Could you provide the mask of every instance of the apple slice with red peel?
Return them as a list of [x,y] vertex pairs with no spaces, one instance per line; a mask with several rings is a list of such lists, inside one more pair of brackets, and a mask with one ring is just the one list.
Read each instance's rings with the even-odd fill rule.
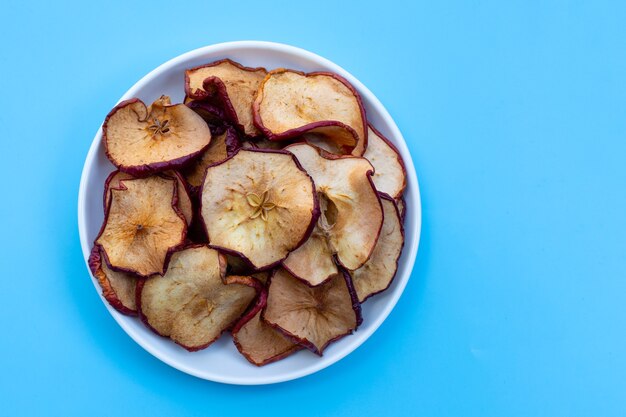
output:
[[103,125],[103,139],[107,156],[118,169],[136,176],[144,176],[152,173],[181,167],[202,152],[211,142],[211,134],[208,125],[198,114],[183,104],[171,105],[169,97],[163,95],[148,107],[139,99],[133,99],[121,102],[107,115]]
[[264,289],[259,295],[253,308],[243,316],[232,330],[233,341],[240,353],[251,363],[258,366],[262,366],[280,360],[302,348],[293,342],[261,320],[261,310],[266,307],[267,297],[267,291]]
[[206,169],[210,165],[224,161],[240,147],[238,138],[236,133],[232,128],[228,128],[220,135],[213,137],[210,145],[200,156],[200,157],[183,170],[186,180],[192,187],[196,188],[201,186],[203,181]]
[[102,294],[109,304],[123,314],[130,315],[137,315],[135,289],[138,278],[135,275],[111,270],[102,259],[101,248],[97,245],[95,245],[88,260],[89,267],[93,275],[98,281],[102,290]]
[[301,167],[291,153],[282,151],[240,149],[236,154],[221,163],[208,167],[201,193],[201,215],[210,244],[214,248],[236,255],[248,260],[254,269],[268,269],[281,261],[308,238],[319,214],[313,181]]
[[328,236],[319,225],[316,225],[309,239],[301,246],[289,254],[287,258],[282,262],[283,267],[293,275],[313,286],[321,284],[339,272],[333,258],[333,250],[328,241]]
[[399,198],[402,194],[406,186],[406,175],[403,160],[394,145],[370,124],[368,138],[368,146],[363,156],[371,162],[375,169],[373,180],[378,191],[389,195],[395,199]]
[[217,105],[207,100],[200,100],[186,99],[185,103],[189,108],[193,110],[205,120],[209,124],[222,124],[227,118],[225,111]]
[[262,314],[262,320],[282,333],[291,340],[307,348],[317,354],[322,355],[323,351],[331,342],[351,333],[357,328],[361,321],[360,305],[356,299],[349,275],[345,271],[341,271],[326,282],[316,287],[310,287],[283,269],[278,269],[270,279],[268,293],[267,304]]
[[267,72],[264,68],[250,68],[228,59],[224,59],[202,66],[186,70],[185,75],[185,92],[190,99],[197,100],[215,99],[222,104],[226,118],[237,125],[246,135],[255,136],[260,134],[253,122],[252,105],[257,91]]
[[[320,217],[318,223],[318,229],[325,234],[330,247],[340,263],[349,270],[356,270],[366,262],[374,248],[383,222],[383,213],[380,200],[371,179],[373,168],[366,159],[359,157],[333,155],[308,144],[301,143],[288,146],[284,149],[294,154],[302,166],[313,179],[315,184],[320,206]],[[297,275],[306,281],[307,277]]]
[[[193,216],[193,209],[191,199],[185,182],[181,175],[177,171],[169,170],[171,171],[166,171],[160,176],[176,179],[177,183],[177,187],[178,207],[185,218],[188,226],[191,224]],[[113,188],[120,188],[122,180],[136,179],[136,177],[124,172],[118,170],[111,173],[105,182],[104,203],[104,209],[106,213],[111,196],[110,189]]]
[[117,187],[110,187],[111,197],[103,226],[95,242],[102,247],[108,267],[117,271],[134,273],[143,277],[165,273],[169,253],[184,243],[187,227],[184,217],[178,208],[177,186],[175,179],[158,176],[152,176],[147,178],[122,180]]
[[395,201],[401,218],[403,223],[404,223],[406,212],[406,203],[404,197],[405,196],[401,196]]
[[296,137],[308,132],[322,135],[334,142],[346,153],[354,151],[362,153],[367,145],[367,135],[365,113],[359,94],[346,80],[336,74],[324,72],[306,73],[284,69],[278,69],[268,73],[260,87],[253,105],[254,119],[255,123],[270,140],[282,140]]
[[366,299],[387,289],[391,283],[396,273],[398,265],[398,260],[401,254],[404,243],[404,232],[401,217],[396,205],[393,199],[387,195],[381,194],[381,199],[384,211],[384,223],[378,240],[371,257],[361,268],[351,272],[353,282],[358,298],[362,304]]
[[137,289],[137,303],[140,317],[144,323],[158,334],[168,337],[189,351],[195,351],[206,348],[243,315],[248,306],[262,288],[260,283],[250,277],[232,276],[225,277],[226,263],[224,257],[214,250],[202,245],[195,245],[173,253],[169,267],[164,276],[155,276],[139,283]]

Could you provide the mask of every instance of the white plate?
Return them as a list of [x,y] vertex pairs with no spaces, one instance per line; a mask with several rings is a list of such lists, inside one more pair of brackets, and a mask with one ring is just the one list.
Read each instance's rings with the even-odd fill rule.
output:
[[[239,353],[232,342],[230,335],[226,334],[206,350],[190,353],[166,339],[154,334],[135,318],[124,316],[115,310],[102,298],[103,303],[120,326],[141,346],[156,357],[175,368],[197,377],[218,382],[234,384],[267,384],[296,379],[316,372],[340,360],[361,345],[383,322],[396,304],[408,281],[416,258],[421,226],[421,208],[418,184],[414,167],[406,144],[398,128],[379,100],[360,82],[345,70],[326,59],[305,50],[282,44],[254,41],[243,41],[212,45],[183,54],[163,64],[144,77],[121,97],[120,101],[137,96],[148,104],[163,94],[169,95],[175,103],[183,100],[184,70],[222,58],[230,58],[247,66],[263,66],[267,68],[285,67],[306,71],[331,71],[339,74],[352,83],[362,96],[369,121],[391,140],[401,153],[407,168],[405,244],[398,271],[393,283],[387,291],[371,298],[363,306],[364,322],[354,334],[346,337],[329,346],[321,358],[307,351],[301,351],[281,361],[259,368],[250,364]],[[78,223],[83,255],[87,262],[91,247],[103,220],[102,197],[105,178],[114,168],[105,155],[102,143],[102,132],[100,128],[92,143],[83,168],[78,201]],[[92,281],[99,294],[100,287],[92,275]]]

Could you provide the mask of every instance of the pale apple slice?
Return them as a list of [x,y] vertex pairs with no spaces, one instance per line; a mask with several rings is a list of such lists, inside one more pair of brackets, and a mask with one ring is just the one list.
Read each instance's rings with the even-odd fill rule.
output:
[[342,271],[323,284],[312,288],[282,269],[278,269],[270,279],[267,304],[262,314],[262,320],[282,333],[291,340],[309,349],[318,355],[322,355],[323,351],[331,342],[351,333],[357,328],[361,321],[360,305],[356,299],[349,275]]
[[246,313],[235,326],[232,331],[233,340],[240,353],[251,363],[257,366],[262,366],[277,361],[286,357],[302,348],[287,338],[267,324],[261,319],[261,310],[266,307],[267,297],[267,293],[264,288],[258,298],[253,308]]
[[399,198],[402,194],[406,186],[406,174],[404,164],[402,158],[394,145],[370,124],[368,138],[368,146],[363,156],[371,162],[375,169],[373,180],[378,191],[389,195],[395,199]]
[[328,236],[320,226],[316,225],[309,239],[301,246],[289,254],[282,264],[291,274],[314,286],[322,283],[339,272],[333,258],[333,250],[328,240]]
[[360,268],[351,272],[353,283],[360,302],[364,302],[366,299],[387,289],[391,283],[396,273],[398,266],[398,260],[401,254],[404,243],[404,232],[400,214],[393,199],[386,195],[381,195],[381,199],[384,211],[384,223],[378,240],[370,259]]
[[178,208],[177,186],[175,179],[158,176],[152,176],[147,178],[123,180],[119,182],[119,188],[110,187],[111,197],[103,226],[95,242],[102,247],[108,266],[115,271],[134,273],[143,277],[165,273],[167,260],[171,251],[182,245],[185,239],[187,227],[184,217]]
[[136,176],[144,176],[151,173],[180,168],[201,153],[211,142],[211,134],[208,125],[200,116],[183,104],[171,105],[169,97],[161,96],[148,108],[140,99],[132,99],[119,103],[107,116],[103,125],[103,139],[107,156],[118,169]]
[[192,187],[196,188],[201,186],[203,181],[206,169],[208,166],[225,160],[239,148],[239,140],[233,128],[228,128],[220,135],[213,137],[210,146],[200,155],[200,157],[183,170],[186,180]]
[[[308,144],[293,144],[284,149],[294,154],[302,166],[313,179],[315,184],[320,206],[320,216],[317,227],[326,237],[332,252],[336,254],[338,261],[349,270],[355,270],[361,267],[369,258],[373,250],[383,223],[383,213],[380,200],[371,179],[373,168],[367,160],[360,157],[332,155]],[[302,279],[308,280],[306,276],[297,275]]]
[[168,337],[189,351],[196,351],[205,348],[218,339],[221,334],[235,324],[260,290],[262,285],[251,277],[231,276],[224,277],[226,269],[226,261],[218,252],[206,246],[195,245],[174,253],[171,259],[170,265],[165,275],[153,277],[139,283],[137,289],[139,315],[146,325],[160,335]]
[[224,59],[202,66],[190,69],[185,72],[185,90],[188,97],[194,100],[216,99],[223,107],[226,118],[238,126],[246,135],[255,136],[260,134],[253,122],[252,105],[257,91],[267,72],[264,68],[250,68],[228,59]]
[[123,314],[130,315],[137,315],[135,290],[138,277],[135,275],[123,272],[117,272],[110,269],[102,259],[101,248],[97,245],[95,245],[88,260],[89,267],[93,275],[97,280],[102,290],[102,295],[109,303],[113,307]]
[[[185,182],[181,175],[177,171],[169,170],[171,171],[166,171],[160,176],[176,179],[177,183],[177,198],[178,196],[177,206],[185,218],[188,226],[191,224],[193,216],[193,209],[191,199]],[[120,182],[124,180],[135,179],[137,178],[132,175],[118,170],[111,173],[107,178],[105,182],[104,203],[104,210],[106,211],[111,197],[110,188],[120,188]]]
[[240,149],[235,155],[223,162],[207,168],[201,195],[201,215],[211,247],[246,258],[254,269],[268,269],[281,261],[308,238],[319,214],[313,181],[301,167],[291,153],[280,151]]
[[367,135],[365,113],[359,94],[346,80],[336,74],[324,72],[306,73],[284,69],[279,69],[269,72],[260,87],[253,105],[254,119],[255,123],[270,140],[282,140],[296,137],[306,133],[315,133],[324,136],[338,145],[346,154],[354,151],[362,153],[367,146]]

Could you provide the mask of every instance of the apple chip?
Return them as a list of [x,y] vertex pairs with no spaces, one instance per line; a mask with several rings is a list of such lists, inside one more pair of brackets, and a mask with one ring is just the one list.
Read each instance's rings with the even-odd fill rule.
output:
[[393,199],[386,195],[381,195],[381,199],[384,212],[384,223],[378,241],[370,258],[362,267],[351,273],[355,289],[360,302],[364,302],[368,298],[387,289],[391,283],[397,270],[398,262],[404,243],[404,233],[401,218]]
[[[318,222],[318,230],[324,234],[333,253],[336,253],[338,261],[349,270],[356,270],[366,262],[375,246],[383,221],[383,213],[380,201],[371,179],[373,168],[367,160],[361,157],[332,155],[308,144],[294,144],[284,149],[294,154],[302,166],[313,179],[319,199],[320,215]],[[302,280],[308,277],[298,275]]]
[[291,153],[279,151],[241,149],[234,155],[222,163],[208,166],[201,194],[201,215],[211,246],[247,259],[253,268],[258,269],[268,268],[282,261],[288,253],[299,246],[309,236],[319,213],[313,181],[301,167]]
[[255,123],[270,140],[282,140],[296,137],[308,132],[323,135],[341,147],[346,154],[356,149],[362,153],[367,143],[365,111],[358,93],[346,80],[336,74],[323,72],[305,73],[284,69],[278,69],[268,73],[258,91],[253,107]]
[[238,63],[228,59],[224,59],[202,66],[187,70],[185,74],[185,90],[188,97],[195,100],[210,99],[215,98],[222,104],[226,117],[240,128],[246,135],[255,136],[259,133],[253,122],[252,109],[252,104],[257,91],[267,72],[264,68],[251,68],[245,67]]
[[188,183],[193,187],[201,187],[206,169],[210,165],[223,161],[236,151],[239,147],[239,141],[235,132],[232,128],[228,128],[220,135],[213,137],[210,145],[201,155],[201,156],[183,171]]
[[206,246],[196,245],[173,253],[169,267],[164,276],[156,276],[139,283],[137,291],[138,308],[141,319],[158,334],[168,337],[189,351],[196,351],[207,347],[238,320],[261,288],[260,284],[250,277],[231,276],[224,278],[226,267],[225,259],[216,251]]
[[138,278],[134,275],[123,272],[117,272],[110,269],[102,259],[101,248],[96,244],[92,250],[88,263],[93,276],[98,280],[102,290],[102,294],[109,304],[123,314],[130,315],[135,315],[137,312],[136,308],[135,289]]
[[127,100],[117,105],[107,116],[103,125],[103,137],[106,153],[111,162],[122,171],[138,176],[143,176],[152,173],[181,167],[200,153],[208,146],[211,140],[211,134],[206,122],[192,110],[183,104],[172,105],[168,96],[161,96],[149,108],[139,99]]
[[316,225],[309,239],[301,246],[289,254],[287,258],[283,261],[283,267],[296,277],[314,286],[322,283],[336,274],[338,270],[333,258],[333,251],[328,240],[327,234],[322,227]]
[[404,222],[406,213],[406,204],[405,200],[403,196],[399,197],[401,198],[396,199],[396,204],[402,220],[402,222]]
[[375,169],[373,180],[378,191],[389,195],[394,198],[399,198],[402,194],[406,186],[406,178],[404,164],[399,153],[390,141],[374,128],[370,125],[368,128],[368,147],[363,156],[371,162]]
[[178,202],[176,180],[159,176],[154,176],[141,179],[122,180],[119,184],[119,188],[110,188],[111,197],[102,229],[95,243],[102,247],[107,263],[113,270],[135,273],[143,277],[164,273],[169,252],[184,242],[187,228],[184,217],[177,207]]
[[261,310],[266,307],[267,293],[264,288],[258,298],[253,308],[247,313],[240,320],[232,330],[233,340],[237,348],[244,357],[254,365],[261,366],[280,360],[302,348],[288,339],[279,332],[275,330],[261,319]]
[[311,287],[289,274],[286,270],[279,268],[271,278],[269,286],[267,304],[262,315],[262,320],[299,344],[320,355],[328,344],[344,336],[352,333],[360,323],[360,306],[354,294],[349,275],[342,271],[325,283],[315,287]]
[[[177,180],[177,195],[178,197],[177,206],[186,220],[188,225],[190,225],[193,217],[193,209],[191,200],[184,181],[180,174],[175,171],[166,171],[162,176],[170,177]],[[127,173],[120,171],[113,171],[105,181],[104,206],[105,212],[107,208],[111,197],[110,188],[120,188],[121,181],[131,179],[135,179],[135,177]]]

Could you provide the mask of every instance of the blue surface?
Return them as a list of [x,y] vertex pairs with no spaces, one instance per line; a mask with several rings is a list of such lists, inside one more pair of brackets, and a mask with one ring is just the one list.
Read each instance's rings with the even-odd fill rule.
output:
[[[340,5],[329,2],[219,2],[193,1],[166,3],[109,1],[101,4],[3,1],[0,21],[0,89],[3,93],[0,130],[5,172],[3,203],[0,207],[0,330],[0,415],[161,416],[188,415],[239,416],[614,416],[626,413],[626,10],[623,2],[533,1],[419,2],[358,2]],[[201,381],[170,368],[143,351],[116,325],[93,290],[80,251],[76,220],[77,192],[83,161],[93,136],[107,111],[134,82],[159,64],[183,52],[211,43],[245,39],[273,40],[303,47],[333,60],[364,82],[385,104],[409,142],[421,184],[424,220],[421,246],[413,276],[398,306],[377,333],[357,351],[329,369],[298,381],[265,387],[235,387]]]

